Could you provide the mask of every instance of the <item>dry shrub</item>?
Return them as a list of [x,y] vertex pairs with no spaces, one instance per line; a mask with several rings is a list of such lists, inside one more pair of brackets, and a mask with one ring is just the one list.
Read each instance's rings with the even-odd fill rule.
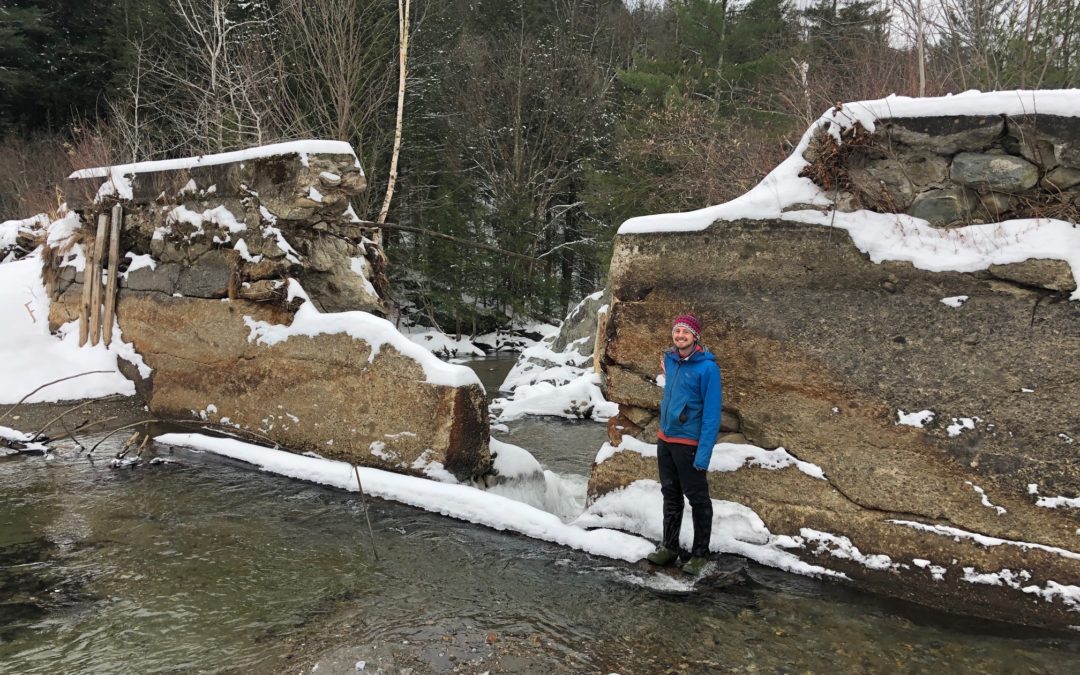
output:
[[42,213],[54,218],[63,199],[63,180],[75,169],[109,165],[111,155],[109,138],[103,126],[95,124],[73,128],[69,133],[39,133],[29,137],[10,136],[0,140],[0,221],[25,218]]
[[28,138],[8,137],[0,141],[0,220],[21,219],[41,213],[55,216],[59,203],[56,190],[62,178],[70,172],[70,166],[60,139],[57,135],[39,134]]
[[841,130],[839,142],[833,135],[822,129],[816,132],[804,156],[810,164],[803,168],[799,175],[810,179],[827,192],[852,189],[852,184],[846,168],[855,157],[867,155],[874,146],[874,135],[856,121],[853,125]]
[[649,113],[643,134],[623,141],[619,149],[621,163],[638,171],[640,189],[663,199],[665,203],[652,205],[656,209],[679,210],[726,202],[741,195],[754,186],[789,154],[791,145],[790,130],[733,118],[720,118],[710,107],[683,100],[662,110]]
[[1007,214],[1002,214],[1014,218],[1044,218],[1061,220],[1075,224],[1080,223],[1080,209],[1072,199],[1076,194],[1058,192],[1032,191],[1019,196],[1015,207]]

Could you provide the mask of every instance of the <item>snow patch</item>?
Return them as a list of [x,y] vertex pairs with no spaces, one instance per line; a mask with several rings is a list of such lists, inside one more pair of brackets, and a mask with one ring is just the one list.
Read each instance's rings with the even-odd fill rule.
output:
[[1003,507],[992,504],[986,494],[984,489],[970,481],[965,481],[965,484],[971,486],[980,496],[982,505],[995,510],[998,515],[1003,515],[1008,511]]
[[1080,560],[1080,553],[1055,547],[1034,543],[1002,539],[972,532],[953,527],[941,525],[929,525],[913,521],[891,519],[887,522],[952,538],[956,541],[963,539],[970,539],[983,546],[988,547],[1003,545],[1018,547],[1025,550],[1036,549],[1044,551],[1073,560]]
[[935,417],[935,413],[929,409],[911,413],[906,413],[902,410],[897,409],[898,420],[896,424],[910,426],[918,428],[923,428],[928,423],[932,421]]
[[[823,469],[817,465],[797,459],[782,448],[768,450],[748,444],[718,443],[714,447],[708,471],[729,472],[736,471],[745,466],[752,466],[770,470],[778,470],[793,466],[810,477],[822,480],[826,479]],[[657,445],[646,443],[630,436],[623,436],[621,443],[617,447],[605,442],[593,460],[597,466],[620,452],[635,452],[647,458],[655,458],[657,454]]]

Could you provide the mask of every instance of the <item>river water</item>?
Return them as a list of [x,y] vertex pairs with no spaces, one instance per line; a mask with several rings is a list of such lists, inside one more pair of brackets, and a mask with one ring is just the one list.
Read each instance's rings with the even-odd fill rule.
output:
[[[74,448],[60,447],[54,460],[30,456],[0,458],[0,673],[303,672],[623,672],[1076,672],[1080,667],[1080,639],[960,619],[876,599],[835,585],[746,564],[746,583],[677,594],[650,589],[643,569],[386,502],[371,502],[372,539],[357,495],[257,472],[241,464],[189,451],[163,452],[173,463],[122,470],[91,463]],[[531,450],[547,467],[584,489],[584,476],[605,432],[601,424],[531,419],[513,423],[498,437]],[[513,360],[503,357],[471,362],[492,393]],[[120,438],[107,440],[98,454],[114,452]]]

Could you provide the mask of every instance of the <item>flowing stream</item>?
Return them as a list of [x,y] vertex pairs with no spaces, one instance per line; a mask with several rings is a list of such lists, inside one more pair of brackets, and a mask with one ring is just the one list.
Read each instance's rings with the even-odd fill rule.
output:
[[[1080,638],[959,619],[855,593],[838,586],[747,564],[748,583],[679,594],[648,588],[643,569],[387,502],[373,501],[368,508],[375,539],[369,537],[362,506],[356,495],[259,472],[215,456],[179,450],[167,455],[174,463],[119,470],[88,462],[74,447],[61,447],[52,461],[33,456],[0,458],[0,673],[301,672],[401,672],[708,672],[715,671],[800,672],[949,671],[1065,673],[1080,670]],[[604,437],[603,424],[527,419],[512,424],[499,438],[526,448],[582,492],[591,460]],[[492,394],[514,359],[499,357],[471,362]],[[106,442],[114,453],[123,434]]]

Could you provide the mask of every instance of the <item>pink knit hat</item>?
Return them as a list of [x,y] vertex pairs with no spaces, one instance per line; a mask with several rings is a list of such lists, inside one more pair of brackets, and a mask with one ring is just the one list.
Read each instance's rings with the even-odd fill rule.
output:
[[692,333],[696,341],[700,341],[701,325],[699,319],[692,315],[688,314],[684,314],[677,317],[672,324],[672,330],[680,326],[684,327]]

